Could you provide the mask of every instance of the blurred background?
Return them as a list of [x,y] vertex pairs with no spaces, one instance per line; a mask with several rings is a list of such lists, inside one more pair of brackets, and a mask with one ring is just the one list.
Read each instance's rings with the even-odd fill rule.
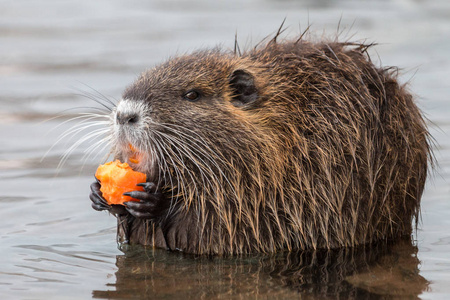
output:
[[[127,1],[47,0],[12,1],[0,0],[0,205],[0,293],[3,299],[76,299],[94,297],[119,297],[112,294],[97,294],[95,290],[117,290],[118,273],[123,255],[115,245],[115,217],[91,210],[88,194],[94,171],[108,149],[99,149],[98,156],[85,157],[85,152],[91,143],[83,143],[72,152],[65,163],[60,167],[61,156],[79,139],[80,135],[58,141],[60,136],[77,123],[70,118],[99,105],[88,98],[105,96],[114,101],[120,98],[122,92],[142,71],[173,56],[197,49],[218,46],[233,49],[236,33],[241,49],[252,47],[265,37],[275,33],[285,18],[285,38],[295,38],[310,25],[311,38],[335,37],[339,34],[342,40],[374,42],[379,44],[369,52],[377,65],[398,66],[401,71],[400,81],[408,84],[428,120],[428,125],[435,140],[434,148],[437,164],[430,176],[422,202],[422,219],[415,237],[418,253],[407,254],[419,258],[415,267],[428,284],[413,295],[426,299],[448,299],[450,295],[450,140],[450,84],[450,2],[446,0],[397,0],[349,1],[313,0],[309,1],[273,0],[228,1],[136,0]],[[296,296],[292,291],[274,287],[270,276],[257,283],[277,290],[279,298]],[[228,298],[230,291],[218,289],[209,294],[204,294],[204,287],[197,287],[201,292],[186,295],[204,295]],[[271,298],[271,288],[256,293],[250,288],[247,295]],[[175,259],[170,266],[190,264],[190,260],[159,255],[168,260]],[[138,289],[150,289],[151,284],[146,281]],[[237,300],[243,295],[233,289],[232,293]],[[249,271],[250,278],[260,271]],[[250,281],[248,287],[255,287],[255,282]],[[168,268],[174,274],[181,270]],[[143,267],[132,263],[133,268]],[[168,299],[174,294],[164,294]]]

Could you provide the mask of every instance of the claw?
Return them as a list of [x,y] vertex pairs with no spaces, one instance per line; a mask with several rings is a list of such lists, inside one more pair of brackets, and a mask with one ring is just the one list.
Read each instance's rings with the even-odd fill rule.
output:
[[94,203],[95,202],[91,203],[92,208],[98,211],[108,210],[110,208],[105,206],[104,205],[95,203]]
[[157,185],[153,182],[145,182],[143,183],[138,183],[137,186],[141,186],[144,187],[144,190],[149,193],[155,193],[157,189]]
[[127,196],[140,200],[149,202],[150,201],[157,201],[159,197],[159,195],[140,191],[133,191],[129,192],[123,193],[123,195]]

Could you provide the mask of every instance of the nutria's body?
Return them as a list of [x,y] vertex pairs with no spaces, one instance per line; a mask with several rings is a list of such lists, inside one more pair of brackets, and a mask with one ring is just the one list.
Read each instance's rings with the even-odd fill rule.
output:
[[[118,236],[121,240],[202,254],[231,254],[299,249],[349,247],[384,240],[394,239],[411,234],[413,217],[417,217],[429,159],[428,133],[422,117],[411,96],[396,80],[394,72],[373,66],[365,52],[368,47],[343,43],[277,42],[273,40],[263,47],[238,55],[217,50],[198,52],[173,59],[145,73],[127,89],[112,116],[114,123],[111,134],[115,157],[129,162],[129,143],[138,149],[141,161],[132,167],[146,173],[157,186],[148,189],[146,194],[134,195],[143,202],[130,205],[119,216]],[[99,208],[98,186],[93,188],[94,207]]]

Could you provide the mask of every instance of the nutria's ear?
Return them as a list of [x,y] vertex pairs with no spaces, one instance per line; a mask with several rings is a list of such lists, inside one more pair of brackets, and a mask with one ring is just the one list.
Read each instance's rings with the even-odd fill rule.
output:
[[236,106],[242,106],[249,103],[254,102],[258,96],[256,87],[254,81],[253,75],[246,71],[241,69],[234,71],[230,77],[229,83],[232,90],[232,104]]

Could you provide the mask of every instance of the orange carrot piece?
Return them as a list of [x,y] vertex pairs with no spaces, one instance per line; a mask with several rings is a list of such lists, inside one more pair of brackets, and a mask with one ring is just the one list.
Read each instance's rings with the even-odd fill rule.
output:
[[122,204],[127,201],[140,201],[128,196],[124,196],[123,193],[133,191],[144,191],[143,187],[137,186],[135,184],[146,182],[146,174],[134,171],[127,163],[122,163],[118,160],[107,163],[99,166],[95,175],[100,182],[101,186],[100,191],[109,204]]

